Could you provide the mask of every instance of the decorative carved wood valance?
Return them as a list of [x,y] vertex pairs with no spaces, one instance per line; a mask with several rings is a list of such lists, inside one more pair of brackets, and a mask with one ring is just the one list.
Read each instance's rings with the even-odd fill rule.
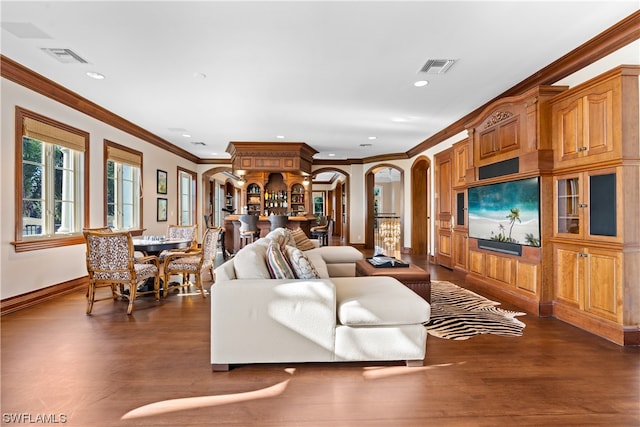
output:
[[313,155],[319,152],[305,143],[297,142],[286,143],[280,142],[241,142],[233,141],[229,143],[226,151],[231,154],[231,162],[234,170],[239,171],[270,171],[311,173],[311,168],[313,161]]
[[500,122],[513,116],[513,113],[508,111],[496,111],[486,122],[485,127],[489,127],[495,125],[495,124]]

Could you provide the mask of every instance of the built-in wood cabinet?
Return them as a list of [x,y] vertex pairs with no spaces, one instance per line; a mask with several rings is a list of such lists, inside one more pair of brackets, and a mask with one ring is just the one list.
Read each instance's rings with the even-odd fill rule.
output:
[[459,187],[465,187],[467,183],[467,170],[469,166],[469,142],[466,140],[454,144],[453,149],[453,184],[454,188]]
[[306,201],[304,184],[296,183],[291,186],[290,191],[290,212],[303,214],[302,213],[306,212]]
[[556,299],[558,303],[566,305],[570,309],[579,310],[604,319],[619,322],[623,322],[622,254],[619,250],[559,243],[554,246],[554,257],[556,261]]
[[640,344],[640,235],[640,156],[638,90],[639,66],[621,66],[565,92],[551,100],[554,143],[553,235],[550,240],[553,250],[554,316],[620,344]]
[[633,111],[627,107],[628,91],[635,91],[637,95],[637,71],[633,67],[614,70],[614,72],[604,74],[588,83],[557,97],[552,102],[552,123],[556,145],[554,160],[556,169],[578,165],[580,166],[607,161],[621,157],[624,136],[629,130],[629,126],[637,125],[637,116],[632,117]]
[[621,169],[607,168],[554,176],[554,237],[559,237],[582,240],[620,242],[622,238],[622,229],[623,223],[621,202],[623,197],[620,176]]
[[436,183],[436,193],[435,197],[436,213],[436,242],[435,246],[436,254],[436,263],[447,268],[453,268],[453,229],[454,225],[453,204],[453,150],[449,149],[434,156]]
[[[434,156],[436,185],[437,260],[446,260],[457,270],[466,270],[466,282],[535,314],[555,317],[622,345],[640,345],[640,130],[639,84],[640,66],[620,66],[574,88],[546,86],[531,89],[521,95],[497,100],[482,111],[467,127],[469,135],[468,144],[458,144]],[[540,219],[541,243],[539,247],[523,246],[521,255],[498,252],[468,236],[468,216],[461,205],[466,205],[465,194],[471,186],[514,180],[533,176],[540,177]]]
[[244,201],[243,212],[251,214],[268,215],[272,214],[276,215],[305,216],[309,211],[309,193],[308,186],[303,185],[305,178],[301,175],[283,172],[255,172],[243,176],[247,183],[244,193]]
[[249,183],[247,187],[246,194],[246,201],[247,213],[252,214],[260,214],[262,211],[262,190],[260,185],[256,183]]
[[[467,125],[472,153],[469,157],[471,170],[485,166],[500,168],[499,162],[516,158],[515,169],[509,173],[521,173],[539,170],[551,169],[552,163],[552,153],[550,129],[552,124],[549,119],[550,109],[548,100],[567,89],[567,86],[539,86],[519,95],[498,100],[485,108],[481,114],[473,121]],[[476,179],[482,179],[482,173],[467,176],[467,184]]]

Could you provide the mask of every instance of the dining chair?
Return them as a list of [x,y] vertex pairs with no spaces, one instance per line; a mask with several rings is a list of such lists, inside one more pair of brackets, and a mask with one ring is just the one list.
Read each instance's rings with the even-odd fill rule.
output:
[[[147,256],[135,259],[132,238],[130,232],[118,232],[88,231],[83,231],[86,242],[86,262],[89,279],[89,283],[87,295],[87,314],[91,314],[94,302],[110,299],[115,300],[119,297],[127,298],[129,302],[127,314],[133,313],[135,298],[140,295],[154,294],[156,299],[159,300],[159,262],[157,256]],[[138,285],[148,279],[153,279],[153,291],[138,291]],[[97,297],[97,288],[107,288],[111,290],[110,296]],[[125,290],[125,286],[128,287],[128,295]]]
[[171,249],[162,251],[158,256],[160,262],[163,262],[166,256],[171,253],[178,252],[189,252],[198,250],[197,231],[197,225],[190,225],[186,226],[180,225],[169,225],[167,232],[167,240],[191,240],[191,244],[189,248],[185,249]]
[[[214,265],[217,252],[218,238],[221,228],[206,228],[201,247],[198,251],[183,253],[172,253],[167,255],[164,261],[164,297],[168,297],[168,291],[172,289],[188,287],[191,283],[189,279],[191,275],[195,275],[195,286],[200,292],[204,299],[206,296],[202,283],[202,275],[208,270],[211,274],[212,281],[215,281]],[[171,283],[169,279],[171,275],[180,275],[184,278],[181,283],[175,282]]]

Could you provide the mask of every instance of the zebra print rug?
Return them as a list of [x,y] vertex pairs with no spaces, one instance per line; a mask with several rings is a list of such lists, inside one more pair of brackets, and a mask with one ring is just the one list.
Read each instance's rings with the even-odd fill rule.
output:
[[489,300],[468,290],[446,281],[431,281],[431,316],[429,322],[424,324],[429,334],[439,338],[455,340],[464,340],[480,334],[491,334],[503,336],[521,336],[523,330],[526,325],[514,317],[525,315],[525,313],[505,310],[495,307],[501,303]]

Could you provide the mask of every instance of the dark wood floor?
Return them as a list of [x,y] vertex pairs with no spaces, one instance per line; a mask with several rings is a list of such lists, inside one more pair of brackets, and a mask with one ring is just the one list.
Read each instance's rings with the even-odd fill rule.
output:
[[[239,366],[228,372],[211,372],[209,362],[209,300],[196,295],[172,295],[158,303],[151,298],[140,298],[133,315],[126,316],[126,302],[96,302],[92,316],[85,316],[84,292],[78,292],[1,317],[2,425],[36,420],[65,421],[67,426],[193,426],[216,425],[239,426],[470,426],[640,426],[640,348],[623,348],[557,320],[527,315],[519,318],[527,324],[523,337],[478,336],[466,341],[450,341],[429,337],[424,368],[408,368],[398,364],[308,364]],[[433,278],[465,284],[449,270],[429,265],[424,257],[413,257],[413,261],[429,269]]]

